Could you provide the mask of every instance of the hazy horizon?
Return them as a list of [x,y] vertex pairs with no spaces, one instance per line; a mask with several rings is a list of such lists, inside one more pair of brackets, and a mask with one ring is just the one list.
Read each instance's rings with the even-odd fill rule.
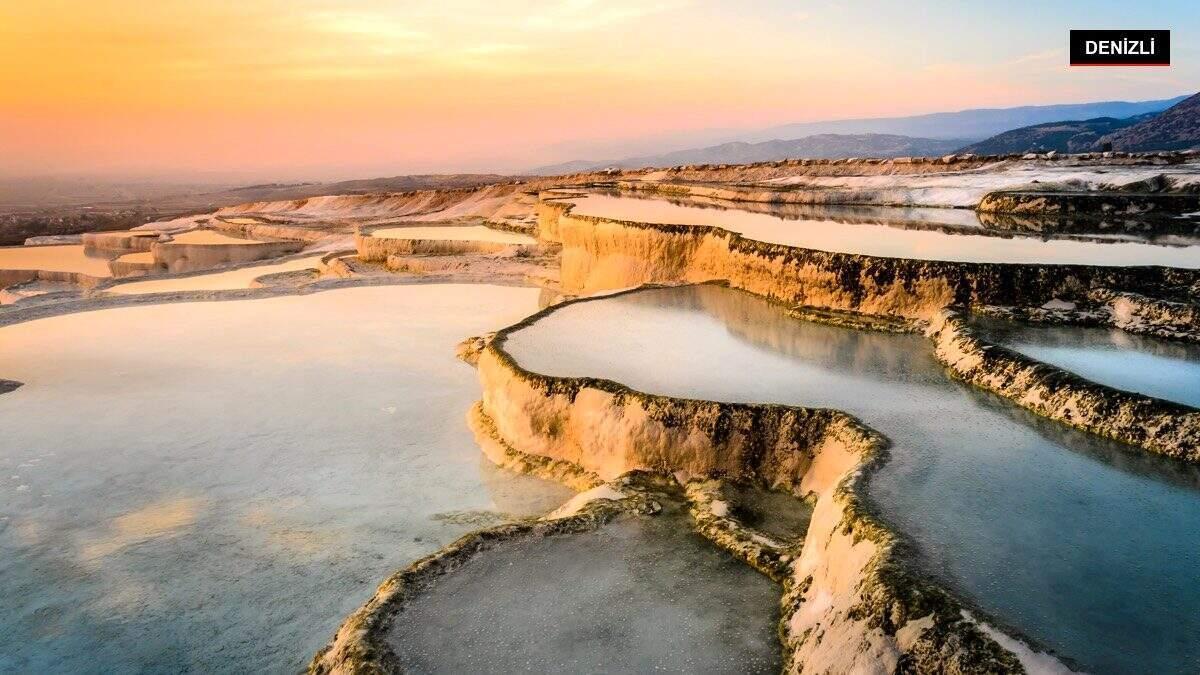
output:
[[[0,176],[75,176],[135,180],[236,182],[326,180],[423,173],[517,173],[539,165],[578,159],[600,160],[718,143],[744,132],[799,122],[897,116],[980,108],[1167,98],[1195,91],[1200,73],[1194,55],[1200,7],[1178,1],[1148,7],[1112,2],[1089,2],[1047,8],[1038,3],[872,3],[849,7],[828,3],[749,2],[734,8],[702,0],[563,0],[548,3],[455,1],[441,4],[259,0],[234,7],[184,0],[146,5],[129,0],[49,1],[34,5],[0,4]],[[1065,63],[1069,28],[1133,26],[1173,29],[1173,65],[1169,68],[1071,68]]]

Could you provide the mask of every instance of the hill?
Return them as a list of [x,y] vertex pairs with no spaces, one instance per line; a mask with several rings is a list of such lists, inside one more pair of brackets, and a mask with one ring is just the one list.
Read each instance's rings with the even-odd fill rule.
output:
[[1177,150],[1195,148],[1200,148],[1200,94],[1195,94],[1158,115],[1122,129],[1110,133],[1099,139],[1099,144],[1111,143],[1114,150],[1135,152],[1144,151]]
[[796,138],[807,135],[829,133],[879,133],[943,139],[950,138],[983,139],[1011,129],[1061,120],[1083,120],[1104,117],[1123,119],[1147,113],[1162,111],[1184,100],[1187,96],[1179,96],[1174,98],[1134,102],[1120,101],[962,110],[905,117],[873,118],[794,124],[771,128],[758,133],[745,136],[739,140],[755,141],[770,138]]
[[974,144],[963,147],[959,151],[980,154],[994,154],[1055,151],[1062,152],[1085,152],[1109,149],[1131,152],[1176,150],[1200,147],[1200,93],[1183,100],[1164,111],[1147,113],[1122,119],[1104,117],[1079,121],[1059,121],[1028,126],[1010,130]]
[[1148,113],[1123,119],[1107,117],[1078,121],[1059,121],[1023,127],[1004,132],[980,142],[963,147],[959,151],[964,153],[987,154],[1001,154],[1056,151],[1061,153],[1089,151],[1096,147],[1101,137],[1151,118],[1162,113]]

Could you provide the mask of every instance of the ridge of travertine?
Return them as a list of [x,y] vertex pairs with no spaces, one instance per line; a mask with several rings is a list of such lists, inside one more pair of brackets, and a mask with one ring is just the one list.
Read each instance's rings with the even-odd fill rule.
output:
[[1190,407],[1095,383],[1062,369],[1039,361],[1002,346],[988,343],[972,332],[966,320],[958,311],[944,310],[933,317],[926,334],[933,342],[935,357],[958,378],[999,395],[1041,416],[1102,436],[1115,439],[1149,452],[1195,463],[1200,462],[1200,411]]
[[[597,492],[628,489],[632,476],[657,476],[683,484],[697,531],[783,585],[779,628],[786,672],[948,672],[1013,673],[1049,663],[1066,673],[1064,665],[975,617],[982,615],[918,571],[911,544],[881,521],[864,494],[871,475],[887,461],[887,439],[841,411],[779,405],[726,403],[650,395],[604,379],[550,377],[525,370],[502,348],[507,335],[556,310],[558,304],[492,335],[466,340],[459,348],[460,358],[476,364],[484,396],[467,416],[485,455],[503,466]],[[393,576],[366,605],[343,624],[333,642],[314,659],[312,672],[388,672],[397,668],[382,639],[414,575],[425,574],[431,562],[420,561]],[[812,521],[802,545],[780,543],[740,524],[722,508],[713,480],[747,481],[805,496],[814,506]],[[478,548],[469,535],[443,552],[454,559]],[[492,529],[483,537],[532,536],[529,529]],[[587,506],[576,504],[567,517],[590,513]]]
[[[1047,320],[1111,325],[1136,332],[1195,340],[1200,339],[1200,312],[1195,303],[1174,302],[1151,297],[1165,288],[1200,289],[1200,271],[1161,267],[1115,267],[1079,265],[955,263],[835,253],[755,241],[719,227],[641,223],[573,214],[569,195],[547,194],[538,210],[542,239],[562,242],[561,282],[564,292],[585,294],[649,284],[723,283],[781,304],[791,315],[827,321],[829,314],[841,322],[891,330],[918,330],[923,326],[939,360],[961,379],[998,394],[1035,413],[1151,452],[1192,462],[1200,462],[1200,410],[1097,384],[1064,370],[985,342],[956,317],[968,310],[996,312],[1007,306],[1016,314],[1036,314]],[[1057,306],[1094,307],[1086,311],[1052,309]]]
[[994,305],[1038,307],[1055,300],[1085,300],[1097,290],[1153,295],[1161,288],[1200,288],[1200,271],[1157,266],[1125,267],[1091,265],[988,263],[933,261],[830,252],[753,240],[720,227],[645,223],[572,213],[571,197],[549,192],[538,205],[540,239],[562,244],[560,277],[563,293],[585,294],[649,284],[720,282],[784,304],[928,321],[943,308]]
[[[870,476],[888,460],[887,439],[841,411],[766,404],[735,404],[646,394],[606,379],[545,376],[525,370],[503,349],[507,335],[579,299],[557,305],[501,331],[478,349],[477,367],[483,391],[479,412],[490,420],[490,435],[526,454],[575,464],[603,480],[639,470],[673,475],[687,486],[699,531],[773,578],[782,578],[784,593],[781,629],[787,672],[979,672],[1020,672],[1024,658],[1036,653],[1015,639],[1020,656],[988,636],[1001,633],[972,617],[981,614],[930,580],[915,566],[913,546],[881,521],[865,495]],[[811,524],[797,558],[788,558],[794,551],[759,540],[712,512],[712,496],[703,483],[713,478],[757,483],[808,497],[815,504]]]
[[[630,485],[631,476],[672,476],[684,486],[696,530],[784,586],[780,632],[787,672],[1068,672],[1065,664],[986,623],[982,615],[916,569],[911,543],[883,523],[865,495],[870,476],[887,460],[887,439],[840,411],[775,405],[735,404],[650,395],[604,379],[549,377],[524,370],[502,347],[507,335],[555,310],[551,307],[493,335],[467,340],[459,355],[477,366],[484,396],[468,416],[485,455],[504,467],[564,482],[593,496]],[[972,334],[956,308],[1003,306],[1038,307],[1069,299],[1106,304],[1109,321],[1118,322],[1118,302],[1162,322],[1194,322],[1189,304],[1174,305],[1140,293],[1172,285],[1197,288],[1200,274],[1185,270],[1064,265],[1005,265],[933,262],[828,253],[753,241],[720,228],[647,224],[571,214],[561,191],[538,201],[540,239],[563,245],[563,291],[589,293],[659,283],[722,282],[784,304],[791,316],[871,329],[926,332],[938,357],[956,376],[1015,401],[1039,414],[1157,452],[1195,461],[1196,411],[1110,389],[988,343]],[[726,480],[753,482],[810,499],[814,505],[812,522],[802,546],[773,541],[727,515],[716,487]],[[337,663],[351,671],[371,670],[329,655],[355,652],[337,641],[313,663]],[[583,496],[565,516],[574,517],[591,502]]]

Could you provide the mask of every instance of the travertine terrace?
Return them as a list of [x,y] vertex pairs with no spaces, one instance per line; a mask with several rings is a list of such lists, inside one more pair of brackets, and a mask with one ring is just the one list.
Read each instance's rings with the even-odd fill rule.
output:
[[[1157,247],[1187,264],[1200,213],[1200,158],[1184,153],[1082,155],[815,160],[601,172],[453,190],[316,197],[290,201],[250,203],[120,233],[85,235],[79,245],[110,252],[115,273],[154,272],[156,278],[133,281],[59,277],[82,270],[13,268],[0,277],[18,302],[0,313],[0,326],[87,309],[175,301],[300,296],[342,287],[445,282],[494,282],[540,287],[540,313],[462,343],[458,354],[476,368],[481,400],[464,414],[484,457],[506,469],[565,484],[580,494],[569,505],[546,516],[483,527],[388,576],[369,601],[350,615],[309,665],[313,672],[382,672],[401,668],[393,632],[407,605],[478,555],[548,537],[575,536],[627,518],[650,518],[672,499],[685,505],[691,528],[780,585],[779,651],[785,672],[1065,672],[1078,667],[1075,657],[1051,653],[1041,636],[1001,622],[922,566],[921,551],[869,495],[868,484],[893,457],[889,437],[843,410],[755,401],[703,400],[645,392],[596,374],[564,378],[534,371],[505,349],[510,336],[566,308],[645,285],[720,284],[768,299],[788,321],[813,321],[861,330],[908,333],[926,344],[951,378],[1052,424],[1119,441],[1130,455],[1189,465],[1200,462],[1200,410],[1111,387],[992,343],[971,328],[971,314],[1068,326],[1099,326],[1199,343],[1200,264],[1140,265],[928,259],[825,250],[754,239],[717,224],[657,223],[575,213],[573,199],[594,188],[735,210],[793,209],[780,217],[819,220],[833,228],[865,223],[980,236]],[[806,500],[813,510],[804,536],[784,542],[741,520],[728,501],[738,485],[767,488]],[[941,209],[947,218],[844,211],[827,217],[827,206]],[[31,285],[55,280],[81,284],[73,292],[36,293]],[[188,235],[238,238],[245,242],[187,242]]]

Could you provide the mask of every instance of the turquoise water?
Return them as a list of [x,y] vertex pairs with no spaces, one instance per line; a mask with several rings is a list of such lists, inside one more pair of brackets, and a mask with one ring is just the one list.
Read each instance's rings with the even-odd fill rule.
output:
[[0,672],[297,672],[390,572],[477,527],[554,508],[571,494],[561,487],[502,471],[483,459],[463,418],[479,391],[474,371],[453,357],[456,342],[537,310],[538,289],[435,285],[348,289],[275,299],[141,306],[74,314],[0,328],[0,375],[26,384],[0,397]]
[[649,223],[717,226],[753,240],[832,252],[941,261],[1003,263],[1081,264],[1109,266],[1160,265],[1193,269],[1200,268],[1200,244],[1189,238],[1178,239],[1175,245],[1117,238],[1024,236],[984,231],[973,212],[961,209],[880,208],[872,211],[873,217],[855,216],[856,210],[843,207],[807,208],[799,211],[786,207],[765,210],[759,205],[740,205],[735,202],[724,203],[720,209],[698,200],[682,200],[595,192],[566,200],[576,205],[572,213]]
[[893,458],[871,483],[871,493],[889,522],[918,543],[924,566],[990,614],[1097,673],[1189,673],[1200,668],[1200,479],[1195,469],[1155,458],[1029,415],[1015,406],[947,379],[924,337],[856,331],[788,319],[777,307],[748,294],[715,286],[649,290],[566,306],[510,337],[506,348],[528,369],[549,375],[606,377],[646,392],[717,400],[770,402],[841,408],[893,439]]
[[1041,325],[976,317],[971,320],[987,339],[1039,360],[1071,371],[1101,384],[1200,408],[1200,345],[1151,337],[1134,335],[1121,330],[1108,328]]
[[405,606],[388,637],[406,672],[423,673],[779,673],[780,646],[776,634],[781,589],[765,577],[715,547],[690,529],[686,514],[620,520],[592,532],[508,544],[476,556]]

